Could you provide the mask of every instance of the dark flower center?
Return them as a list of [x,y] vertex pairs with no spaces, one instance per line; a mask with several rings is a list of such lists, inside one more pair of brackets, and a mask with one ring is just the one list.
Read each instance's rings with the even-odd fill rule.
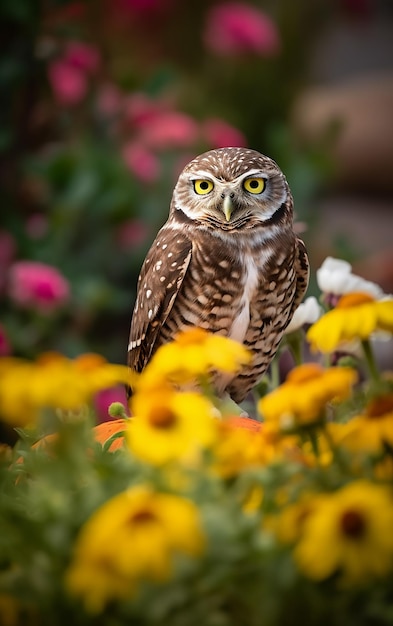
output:
[[133,524],[143,524],[151,522],[156,520],[156,518],[152,511],[148,509],[141,509],[135,513],[131,516],[130,521]]
[[344,534],[349,538],[358,539],[363,536],[366,528],[364,517],[358,512],[353,510],[348,510],[342,515],[341,520],[341,528]]
[[177,418],[173,411],[167,407],[159,407],[154,410],[151,414],[149,419],[152,426],[156,428],[163,429],[168,429],[174,426],[177,420]]
[[387,395],[378,397],[373,399],[368,405],[366,411],[367,416],[371,418],[375,418],[382,417],[388,414],[393,412],[393,394],[389,394]]

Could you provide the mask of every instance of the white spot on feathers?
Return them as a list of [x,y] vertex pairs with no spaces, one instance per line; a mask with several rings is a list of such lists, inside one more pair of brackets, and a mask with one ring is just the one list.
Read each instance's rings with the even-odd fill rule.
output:
[[241,299],[239,315],[234,320],[228,334],[229,337],[241,343],[244,341],[250,320],[250,303],[257,288],[259,282],[258,269],[252,256],[250,255],[245,258],[245,275],[243,287],[243,294]]

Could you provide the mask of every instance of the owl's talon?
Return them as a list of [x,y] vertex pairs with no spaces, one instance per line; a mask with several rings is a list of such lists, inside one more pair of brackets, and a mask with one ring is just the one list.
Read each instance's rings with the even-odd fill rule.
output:
[[245,417],[249,417],[248,413],[240,406],[227,394],[219,401],[219,410],[222,416],[230,415],[233,416]]

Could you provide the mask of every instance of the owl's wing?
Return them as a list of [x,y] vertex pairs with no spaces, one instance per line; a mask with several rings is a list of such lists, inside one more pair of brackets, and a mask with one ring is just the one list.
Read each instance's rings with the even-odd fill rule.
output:
[[159,232],[148,253],[142,267],[138,281],[137,294],[131,325],[128,358],[128,365],[133,371],[141,372],[147,364],[153,352],[160,330],[172,308],[186,273],[191,258],[192,244],[189,238],[180,229],[173,229],[169,225],[163,227]]
[[297,238],[296,243],[297,251],[296,249],[294,264],[297,277],[295,296],[289,320],[291,319],[294,312],[302,301],[308,286],[310,270],[309,261],[305,245],[301,239]]

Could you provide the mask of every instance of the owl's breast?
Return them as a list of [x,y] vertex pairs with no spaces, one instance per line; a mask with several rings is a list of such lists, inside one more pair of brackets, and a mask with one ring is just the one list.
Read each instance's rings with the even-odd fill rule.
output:
[[228,331],[228,337],[241,343],[245,343],[244,342],[250,322],[250,318],[251,304],[255,299],[260,282],[261,269],[257,264],[253,256],[249,254],[244,257],[242,265],[241,279],[238,285],[238,293],[232,306],[233,316],[232,322]]
[[257,338],[262,326],[267,324],[266,319],[275,317],[275,310],[281,317],[286,288],[283,284],[283,275],[291,264],[287,254],[278,254],[277,249],[271,242],[266,242],[257,249],[247,246],[240,246],[231,241],[220,240],[201,233],[200,237],[194,238],[190,264],[170,314],[162,330],[160,343],[170,340],[176,332],[190,326],[199,326],[211,332],[230,337],[238,342],[251,346]]

